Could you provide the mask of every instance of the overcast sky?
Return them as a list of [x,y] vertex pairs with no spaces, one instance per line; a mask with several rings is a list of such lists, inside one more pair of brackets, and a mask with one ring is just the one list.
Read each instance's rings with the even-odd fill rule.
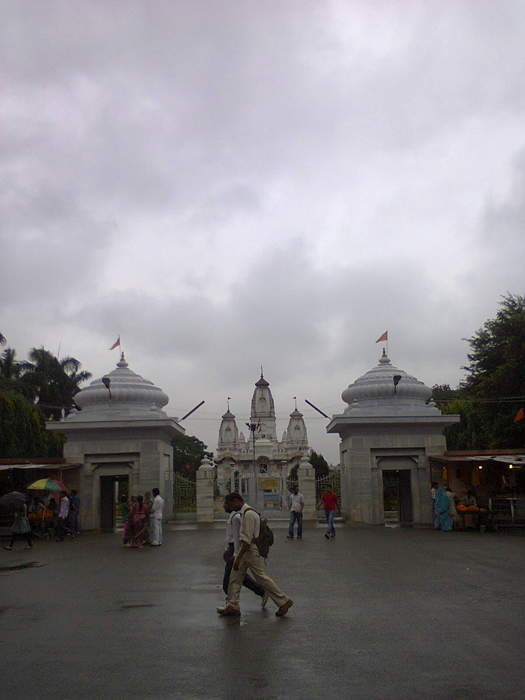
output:
[[0,329],[22,360],[34,345],[77,358],[97,377],[112,369],[119,356],[107,349],[120,334],[131,368],[163,388],[170,397],[169,414],[180,416],[203,398],[207,402],[185,426],[214,449],[227,395],[241,424],[248,418],[251,395],[262,362],[276,401],[279,434],[285,429],[295,394],[307,420],[311,446],[336,464],[339,438],[324,434],[325,421],[302,403],[306,397],[331,414],[342,411],[341,391],[378,361],[376,338],[388,328],[391,361],[428,384],[460,382],[468,345],[463,341],[496,311],[501,294],[524,293],[525,227],[525,4],[514,0],[424,1],[192,0],[17,2],[1,1],[0,186]]

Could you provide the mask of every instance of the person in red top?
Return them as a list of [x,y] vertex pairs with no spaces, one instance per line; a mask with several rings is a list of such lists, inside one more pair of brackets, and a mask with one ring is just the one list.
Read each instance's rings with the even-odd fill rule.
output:
[[334,520],[338,507],[337,495],[330,486],[323,494],[322,493],[320,506],[325,510],[327,526],[327,530],[324,536],[328,539],[335,537],[336,533],[334,525]]

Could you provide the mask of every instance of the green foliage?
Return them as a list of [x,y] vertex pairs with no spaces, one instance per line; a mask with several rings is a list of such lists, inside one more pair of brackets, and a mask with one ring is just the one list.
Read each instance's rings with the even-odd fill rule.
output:
[[[310,464],[314,467],[316,479],[317,478],[327,475],[330,471],[329,466],[322,454],[316,452],[312,450],[309,459]],[[289,481],[295,482],[298,478],[298,473],[299,463],[290,470]]]
[[22,375],[22,380],[28,391],[32,393],[41,411],[47,419],[60,420],[63,411],[68,412],[73,405],[73,397],[80,389],[79,384],[91,377],[91,373],[80,370],[81,364],[77,359],[69,357],[60,360],[43,348],[33,348],[29,354],[30,361],[21,363]]
[[206,451],[207,447],[204,443],[194,436],[179,434],[173,438],[172,443],[174,451],[174,456],[173,461],[174,471],[191,478],[195,478],[195,474],[204,456],[213,457],[213,453]]
[[17,362],[15,349],[7,348],[0,357],[0,388],[15,391],[36,403],[45,418],[49,419],[58,420],[62,417],[62,411],[69,412],[73,404],[73,397],[80,389],[79,384],[91,377],[91,373],[80,370],[81,365],[79,361],[74,358],[67,357],[60,360],[43,348],[33,348],[29,354],[29,361]]
[[28,399],[14,391],[3,389],[0,385],[0,456],[8,458],[61,457],[64,440],[62,435],[47,432],[42,414]]
[[314,468],[316,477],[320,477],[325,475],[329,473],[329,466],[322,454],[319,454],[312,450],[309,460]]
[[524,423],[514,423],[513,419],[519,408],[525,405],[525,399],[515,398],[525,396],[525,296],[506,295],[503,299],[495,318],[488,320],[468,341],[472,350],[468,355],[469,364],[465,368],[468,376],[458,389],[453,390],[447,385],[433,387],[433,398],[444,413],[460,413],[462,423],[445,429],[449,449],[481,449],[522,447],[524,443]]

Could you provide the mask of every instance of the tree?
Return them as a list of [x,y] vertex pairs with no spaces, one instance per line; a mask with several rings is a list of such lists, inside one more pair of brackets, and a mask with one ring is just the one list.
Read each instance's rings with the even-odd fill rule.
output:
[[178,434],[172,439],[172,444],[174,451],[173,465],[174,471],[191,478],[195,478],[195,474],[204,456],[212,458],[214,453],[206,451],[207,447],[204,443],[194,436],[189,436],[182,434]]
[[69,357],[60,360],[51,353],[43,348],[33,348],[29,354],[29,361],[21,363],[21,381],[27,393],[33,397],[46,419],[60,420],[63,410],[67,413],[71,410],[74,395],[80,391],[80,384],[91,377],[91,373],[80,370],[81,364],[77,359]]
[[309,460],[314,468],[316,477],[320,477],[328,474],[329,470],[329,466],[323,455],[312,450]]
[[16,351],[12,348],[6,348],[0,357],[0,389],[7,390],[16,390],[20,391],[21,388],[20,384],[21,368],[20,363],[16,361]]
[[62,435],[46,431],[44,417],[31,401],[15,391],[9,390],[0,390],[0,456],[12,458],[61,457],[64,440]]
[[502,299],[496,318],[489,319],[468,341],[472,349],[468,356],[469,363],[465,368],[467,376],[458,389],[447,397],[439,396],[435,399],[445,413],[458,412],[461,416],[461,424],[446,429],[449,447],[468,449],[510,448],[524,446],[524,432],[523,423],[514,423],[513,419],[518,409],[525,404],[525,297],[509,294]]
[[[330,469],[328,464],[322,454],[314,452],[313,449],[308,459],[308,460],[315,470],[315,474],[316,478],[321,477],[329,473]],[[297,464],[290,470],[289,479],[293,481],[297,481],[298,477],[298,470],[300,465]]]

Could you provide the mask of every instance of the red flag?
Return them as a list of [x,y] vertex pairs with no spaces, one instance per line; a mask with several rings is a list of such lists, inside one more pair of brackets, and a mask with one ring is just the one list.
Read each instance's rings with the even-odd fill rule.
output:
[[525,419],[525,410],[522,406],[522,408],[520,408],[515,417],[513,422],[518,422]]
[[110,348],[110,350],[112,350],[116,348],[118,346],[120,346],[120,335],[115,342]]
[[388,331],[385,331],[376,341],[376,343],[386,341],[388,341]]

